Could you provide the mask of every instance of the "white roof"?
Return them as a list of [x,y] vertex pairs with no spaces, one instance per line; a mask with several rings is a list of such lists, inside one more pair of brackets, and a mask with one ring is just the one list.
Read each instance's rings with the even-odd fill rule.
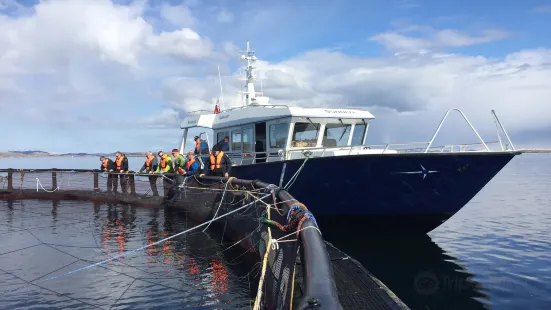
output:
[[290,107],[283,105],[250,105],[245,107],[230,109],[223,111],[218,114],[206,113],[202,114],[192,113],[187,115],[183,120],[181,124],[182,129],[187,128],[200,127],[216,129],[249,124],[287,117],[291,117],[330,118],[357,119],[372,119],[376,118],[368,111],[359,109],[335,109],[313,108]]

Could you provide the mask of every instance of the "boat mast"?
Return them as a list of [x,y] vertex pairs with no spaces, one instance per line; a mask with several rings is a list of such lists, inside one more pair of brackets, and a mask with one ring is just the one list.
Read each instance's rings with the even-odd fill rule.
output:
[[246,106],[250,105],[256,97],[256,94],[254,86],[254,81],[255,79],[253,71],[256,68],[252,65],[258,60],[254,54],[255,52],[250,49],[250,43],[251,42],[247,41],[247,51],[239,51],[243,54],[240,59],[247,61],[246,74],[246,90],[245,94],[246,98]]

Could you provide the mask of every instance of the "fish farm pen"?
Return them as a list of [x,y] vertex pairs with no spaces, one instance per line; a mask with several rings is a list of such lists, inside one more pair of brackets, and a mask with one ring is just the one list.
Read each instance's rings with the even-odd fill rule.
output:
[[254,254],[255,260],[250,267],[258,269],[254,281],[256,288],[250,288],[251,308],[259,309],[409,309],[406,305],[358,262],[324,240],[322,235],[323,229],[317,226],[315,215],[286,191],[274,185],[257,180],[246,180],[231,178],[187,176],[181,185],[174,184],[174,174],[109,173],[95,170],[41,169],[0,169],[0,199],[11,201],[29,199],[58,201],[63,200],[77,200],[113,204],[134,205],[148,207],[163,207],[167,210],[183,210],[188,218],[199,224],[146,246],[114,255],[86,267],[33,281],[25,281],[28,286],[38,286],[47,281],[54,281],[61,277],[116,260],[193,231],[210,231],[222,237],[227,249],[238,246],[243,250]]

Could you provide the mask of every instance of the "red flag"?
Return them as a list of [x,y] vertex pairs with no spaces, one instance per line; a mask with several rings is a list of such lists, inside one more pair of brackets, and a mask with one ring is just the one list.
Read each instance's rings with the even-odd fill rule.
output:
[[216,114],[220,113],[219,104],[219,100],[217,97],[217,101],[214,109],[214,114]]

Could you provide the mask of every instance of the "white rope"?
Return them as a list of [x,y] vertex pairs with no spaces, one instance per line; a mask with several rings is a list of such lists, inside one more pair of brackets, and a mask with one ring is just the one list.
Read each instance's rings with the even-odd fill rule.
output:
[[297,239],[281,240],[287,237],[291,236],[299,232],[307,229],[312,228],[318,231],[320,234],[321,236],[321,232],[317,227],[313,226],[308,226],[306,227],[299,229],[301,230],[296,231],[277,239],[272,239],[271,242],[271,246],[272,250],[278,250],[279,248],[279,243],[284,242],[288,242],[297,241]]
[[51,192],[59,191],[59,186],[55,188],[56,189],[50,191],[45,189],[42,185],[39,179],[40,178],[36,178],[37,184],[37,192],[39,192],[39,187],[46,192],[53,193]]
[[298,176],[304,167],[306,162],[307,162],[310,157],[305,155],[306,157],[302,164],[292,177],[291,177],[287,183],[283,188],[284,190],[288,190],[294,183],[298,177]]

